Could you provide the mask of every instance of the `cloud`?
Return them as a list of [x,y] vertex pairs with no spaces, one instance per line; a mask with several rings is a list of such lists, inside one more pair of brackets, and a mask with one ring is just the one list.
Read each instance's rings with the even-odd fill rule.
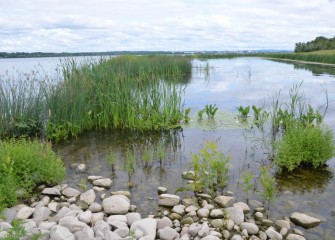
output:
[[0,51],[67,51],[71,52],[82,51],[144,50],[223,50],[271,48],[276,49],[293,49],[294,43],[311,40],[318,36],[333,37],[335,30],[335,24],[333,20],[334,1],[324,0],[299,0],[295,1],[283,0],[266,1],[262,0],[237,0],[233,2],[218,0],[181,0],[161,1],[145,0],[141,1],[133,0],[110,0],[82,1],[52,0],[46,1],[38,0],[26,1],[22,0],[12,1],[0,0],[1,4],[0,15]]

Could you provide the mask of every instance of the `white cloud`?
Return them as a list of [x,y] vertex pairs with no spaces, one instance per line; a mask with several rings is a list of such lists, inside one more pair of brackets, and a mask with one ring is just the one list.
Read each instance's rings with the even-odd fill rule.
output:
[[174,0],[168,1],[138,0],[107,0],[85,1],[51,0],[47,1],[39,0],[26,1],[22,0],[8,1],[0,0],[0,51],[54,51],[58,52],[132,50],[222,50],[271,48],[276,49],[293,49],[296,42],[313,40],[316,36],[334,37],[335,33],[335,23],[334,18],[335,2],[327,0],[298,0],[294,1],[284,0],[267,1],[263,0],[238,0],[229,2],[220,0]]

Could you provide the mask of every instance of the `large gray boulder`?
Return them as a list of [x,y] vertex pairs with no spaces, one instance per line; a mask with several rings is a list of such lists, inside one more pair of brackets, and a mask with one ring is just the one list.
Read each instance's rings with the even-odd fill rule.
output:
[[256,224],[247,222],[245,222],[240,225],[240,226],[242,230],[246,229],[248,234],[249,234],[253,235],[258,233],[259,232],[259,228]]
[[75,240],[75,236],[65,227],[57,225],[51,228],[50,236],[50,240]]
[[230,208],[226,208],[227,216],[227,218],[233,220],[236,225],[239,225],[244,222],[244,215],[243,211],[241,207],[228,207]]
[[295,212],[291,215],[290,220],[293,222],[298,225],[302,226],[306,228],[309,228],[314,227],[320,224],[321,222],[321,220],[310,216],[306,214],[297,212]]
[[62,195],[63,195],[68,198],[75,197],[79,196],[81,193],[81,192],[73,188],[69,187],[67,188],[66,188],[62,191]]
[[170,194],[162,194],[160,195],[159,204],[160,206],[171,207],[173,207],[179,204],[180,202],[180,197],[176,195]]
[[89,226],[87,224],[78,220],[78,218],[71,216],[66,216],[59,220],[59,224],[57,225],[65,227],[70,230],[71,233],[74,233],[78,231],[83,231],[84,228]]
[[35,209],[33,208],[27,207],[29,206],[25,206],[23,207],[17,212],[16,219],[20,220],[24,220],[27,219],[34,213]]
[[91,203],[92,204],[95,201],[96,197],[96,195],[93,189],[91,189],[81,194],[77,203],[82,209],[87,209]]
[[113,195],[113,196],[106,198],[103,200],[102,204],[104,211],[108,214],[119,215],[128,213],[128,212],[130,208],[130,202],[128,198],[123,195]]
[[112,184],[112,180],[108,178],[100,178],[102,179],[98,179],[93,181],[93,185],[94,185],[99,187],[110,188]]
[[235,201],[235,197],[227,196],[217,196],[214,200],[217,205],[224,208],[227,207],[232,206],[232,205]]

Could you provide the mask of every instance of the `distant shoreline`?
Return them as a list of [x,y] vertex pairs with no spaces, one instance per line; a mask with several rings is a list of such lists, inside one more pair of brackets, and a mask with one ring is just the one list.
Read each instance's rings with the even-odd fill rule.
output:
[[323,65],[327,66],[331,66],[335,67],[335,64],[328,63],[316,62],[309,61],[297,60],[283,58],[279,58],[267,57],[263,56],[263,58],[271,60],[286,61],[290,62],[294,62],[306,64]]

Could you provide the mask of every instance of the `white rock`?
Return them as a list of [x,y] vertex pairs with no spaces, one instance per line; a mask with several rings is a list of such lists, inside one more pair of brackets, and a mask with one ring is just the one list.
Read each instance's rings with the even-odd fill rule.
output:
[[88,226],[87,224],[78,220],[78,218],[71,216],[68,216],[61,218],[58,225],[61,226],[65,227],[70,230],[71,233],[74,233],[78,231],[83,231],[84,228]]
[[197,236],[197,235],[200,230],[202,226],[201,224],[197,223],[193,223],[189,226],[188,230],[188,234],[191,234],[189,235],[193,237]]
[[203,223],[200,230],[199,229],[198,236],[203,238],[204,237],[208,236],[210,232],[210,230],[207,223]]
[[51,196],[61,196],[60,190],[58,188],[54,187],[52,188],[45,188],[42,192],[41,194]]
[[86,211],[81,213],[78,216],[79,221],[83,222],[87,224],[90,224],[91,222],[92,216],[92,212],[89,210]]
[[273,227],[269,227],[265,232],[268,237],[269,238],[275,240],[281,240],[283,239],[282,235],[279,235],[281,234],[277,232]]
[[197,214],[199,218],[208,218],[209,216],[209,211],[210,213],[209,209],[203,208],[201,208],[197,210]]
[[306,239],[302,236],[297,234],[290,234],[285,238],[288,240],[304,240]]
[[247,233],[253,235],[258,233],[259,231],[259,229],[257,225],[253,223],[245,222],[240,225],[240,226],[243,231],[244,229],[247,230]]
[[109,188],[111,187],[113,181],[111,179],[107,178],[101,178],[103,179],[98,179],[93,181],[93,185],[100,187]]
[[126,222],[115,221],[111,221],[108,219],[107,218],[107,222],[111,225],[113,229],[117,229],[129,227],[128,226]]
[[119,228],[115,230],[114,229],[114,233],[115,233],[121,237],[122,238],[124,238],[128,236],[129,234],[129,228],[127,227],[122,227],[124,228]]
[[94,203],[91,203],[88,209],[89,210],[93,213],[96,213],[102,211],[102,205],[96,202],[92,202]]
[[281,228],[285,228],[289,230],[291,228],[290,223],[289,221],[283,220],[276,220],[274,223],[276,227],[280,230]]
[[160,195],[159,204],[160,206],[171,207],[178,205],[180,202],[180,197],[176,195],[170,194],[162,194]]
[[123,195],[113,195],[113,196],[106,198],[103,200],[102,205],[105,212],[109,214],[125,214],[129,211],[130,207],[130,202],[128,198]]
[[154,240],[156,236],[156,231],[157,221],[154,219],[150,218],[146,218],[134,222],[131,226],[130,231],[134,231],[138,230],[142,232],[144,237],[148,237],[145,239],[150,239]]
[[67,198],[76,197],[80,195],[81,193],[81,192],[73,188],[67,187],[69,188],[65,188],[62,192],[62,195],[66,196]]
[[16,219],[21,220],[23,220],[27,219],[34,213],[35,209],[33,208],[31,208],[26,206],[24,207],[23,207],[17,212]]
[[104,213],[102,212],[98,212],[100,213],[92,213],[92,217],[91,220],[93,225],[97,222],[104,219]]
[[241,207],[243,211],[245,214],[249,212],[250,210],[250,208],[246,203],[242,202],[236,202],[238,203],[234,203],[233,206],[240,207]]
[[51,213],[51,210],[47,207],[38,207],[40,208],[36,208],[34,212],[33,217],[34,221],[39,224],[41,222],[47,220]]
[[132,197],[131,196],[131,193],[128,191],[115,191],[110,193],[112,194],[110,195],[123,195],[127,197],[128,198]]
[[223,220],[221,219],[215,219],[211,221],[211,223],[212,227],[217,228],[221,228],[224,224]]
[[128,213],[125,215],[127,219],[127,223],[129,227],[130,226],[136,221],[141,219],[142,218],[140,214],[141,213],[134,212],[130,212],[132,213]]
[[48,208],[53,212],[58,212],[60,210],[61,206],[61,204],[56,202],[51,202],[48,204]]
[[209,235],[203,238],[200,239],[202,240],[219,240],[221,239],[217,237],[212,235]]
[[98,179],[102,179],[104,177],[100,176],[88,176],[88,179],[89,181],[93,181]]
[[12,228],[12,225],[6,222],[0,222],[0,231],[4,231]]
[[167,188],[163,187],[159,187],[158,186],[157,191],[159,195],[162,194],[167,193]]
[[52,226],[50,233],[50,240],[75,240],[75,236],[65,227],[63,227],[58,225],[53,227]]
[[110,221],[117,221],[127,223],[127,217],[124,215],[111,215],[113,216],[109,216],[107,222]]
[[85,164],[80,164],[77,166],[77,170],[81,172],[84,172],[86,169],[87,168]]
[[237,234],[234,234],[231,239],[232,240],[244,240],[242,236]]
[[215,203],[219,204],[218,205],[218,206],[226,208],[225,207],[233,206],[232,205],[235,201],[235,197],[227,196],[219,196],[214,199]]
[[95,201],[96,197],[96,195],[93,189],[91,189],[81,194],[78,201],[78,204],[81,208],[86,209],[88,208],[90,204],[91,204]]
[[157,229],[164,229],[166,227],[172,227],[173,225],[172,221],[167,217],[163,217],[162,219],[158,219],[157,222]]
[[310,216],[306,214],[297,212],[295,212],[290,216],[291,221],[298,225],[308,228],[317,226],[318,225],[321,223],[321,220]]
[[55,222],[41,222],[38,227],[40,229],[49,230],[54,226],[58,224]]
[[213,218],[223,218],[224,214],[222,210],[220,209],[213,209],[210,213],[210,217]]
[[182,216],[185,214],[185,206],[183,205],[177,205],[172,208],[172,212],[176,213]]
[[233,220],[236,225],[239,225],[244,222],[244,214],[242,210],[242,208],[238,207],[228,207],[230,208],[226,208],[227,215],[228,219],[229,219]]
[[163,240],[173,240],[177,235],[178,234],[176,230],[171,228],[172,227],[166,227],[162,229],[160,229],[158,230],[158,234],[160,239]]

